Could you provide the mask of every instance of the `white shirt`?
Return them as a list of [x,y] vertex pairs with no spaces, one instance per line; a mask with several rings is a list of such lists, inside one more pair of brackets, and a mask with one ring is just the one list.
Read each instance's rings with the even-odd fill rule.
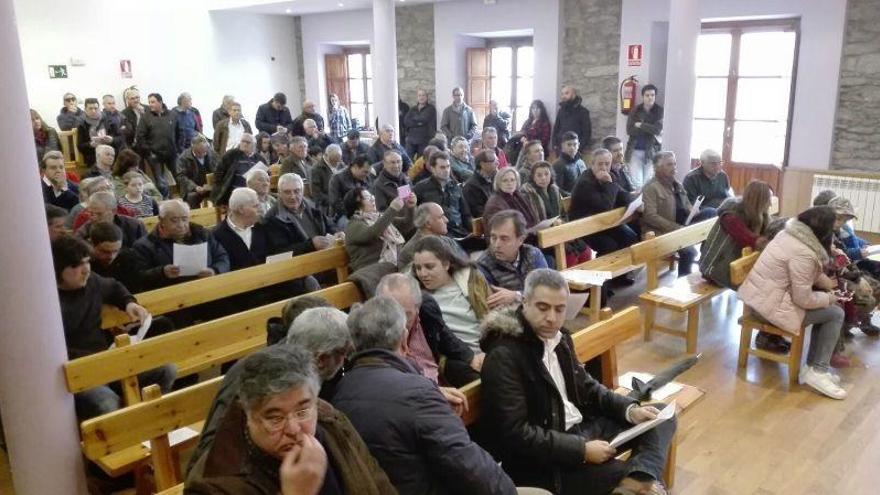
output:
[[53,183],[45,176],[42,177],[43,183],[52,188],[53,193],[56,198],[62,194],[69,189],[66,180],[64,185],[61,190],[56,189]]
[[562,338],[562,332],[557,332],[555,336],[549,339],[541,338],[542,342],[544,343],[543,362],[553,381],[561,397],[563,403],[565,416],[565,430],[567,431],[573,426],[582,422],[583,418],[582,414],[573,403],[569,401],[567,394],[564,378],[555,350]]
[[249,250],[251,248],[252,238],[252,231],[253,227],[248,227],[243,229],[238,227],[232,222],[231,218],[227,217],[226,221],[230,227],[241,239]]
[[229,131],[227,143],[225,152],[238,147],[242,135],[245,131],[244,127],[240,119],[236,125],[230,118],[228,125],[228,131]]

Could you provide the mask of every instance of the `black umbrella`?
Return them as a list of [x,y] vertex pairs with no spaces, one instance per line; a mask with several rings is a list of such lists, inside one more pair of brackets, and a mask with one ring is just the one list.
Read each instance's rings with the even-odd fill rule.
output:
[[657,374],[649,382],[644,382],[634,377],[631,384],[632,391],[626,396],[642,401],[646,401],[651,399],[651,393],[661,388],[683,372],[693,367],[700,358],[702,354],[690,357],[664,370]]

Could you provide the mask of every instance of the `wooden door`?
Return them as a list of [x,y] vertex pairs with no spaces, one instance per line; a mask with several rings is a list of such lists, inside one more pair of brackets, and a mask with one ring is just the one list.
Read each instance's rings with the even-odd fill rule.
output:
[[473,109],[478,127],[481,127],[484,119],[488,112],[489,100],[491,99],[490,92],[490,82],[491,50],[484,48],[467,48],[467,55],[468,80],[466,100]]
[[348,83],[348,74],[346,58],[344,54],[329,54],[325,56],[325,75],[328,97],[332,92],[338,96],[340,106],[349,109],[350,97]]

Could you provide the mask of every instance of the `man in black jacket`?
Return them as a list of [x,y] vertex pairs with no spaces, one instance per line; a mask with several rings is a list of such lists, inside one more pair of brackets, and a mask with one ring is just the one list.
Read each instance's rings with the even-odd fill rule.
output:
[[403,163],[403,172],[406,173],[412,165],[412,161],[403,148],[399,143],[395,141],[395,130],[393,126],[387,124],[382,126],[378,138],[369,149],[367,154],[372,164],[381,163],[387,151],[395,151],[401,156]]
[[461,187],[451,179],[451,168],[448,154],[444,152],[439,152],[431,154],[428,163],[432,176],[417,183],[413,188],[419,203],[432,202],[441,205],[449,220],[448,227],[450,235],[455,238],[467,237],[471,231],[471,215],[469,207],[463,196]]
[[290,111],[286,105],[286,94],[278,92],[274,95],[272,99],[258,107],[255,122],[257,129],[271,135],[277,132],[289,132],[292,126],[293,122]]
[[404,128],[406,132],[406,137],[405,141],[407,154],[413,157],[422,153],[423,149],[436,134],[437,118],[436,107],[428,101],[428,97],[427,92],[423,89],[417,90],[417,104],[409,109],[404,118]]
[[85,109],[82,121],[77,128],[77,146],[87,166],[92,167],[96,162],[96,149],[100,144],[110,145],[117,151],[122,147],[124,140],[116,121],[108,119],[101,113],[98,100],[94,98],[87,98],[84,105]]
[[578,360],[570,335],[562,330],[569,292],[567,282],[557,271],[540,268],[530,273],[526,280],[522,307],[490,313],[485,322],[481,346],[488,353],[482,370],[482,396],[483,414],[503,466],[516,483],[542,487],[560,495],[607,494],[617,486],[623,489],[622,493],[665,493],[660,484],[669,446],[676,427],[674,418],[658,425],[625,445],[635,447],[634,454],[626,461],[615,461],[616,450],[608,442],[630,426],[656,418],[659,411],[653,407],[640,407],[636,401],[607,389],[588,374]]
[[404,186],[410,185],[409,177],[402,171],[403,162],[401,155],[396,151],[390,150],[385,152],[381,168],[373,182],[372,190],[375,200],[377,210],[383,212],[393,200],[398,197],[398,188]]
[[176,113],[169,111],[158,93],[153,93],[148,96],[149,111],[144,113],[138,125],[137,132],[137,145],[141,154],[152,172],[154,182],[165,199],[169,193],[169,183],[165,174],[170,174],[172,182],[177,170],[177,158],[183,148],[184,138],[184,130],[178,121]]
[[[270,253],[292,252],[294,256],[328,248],[332,246],[336,229],[332,222],[309,200],[304,197],[304,182],[297,174],[287,173],[278,178],[278,203],[267,212],[263,220],[267,231]],[[341,232],[335,238],[345,238]]]
[[121,134],[124,136],[126,146],[137,150],[136,141],[136,136],[139,123],[143,116],[146,110],[140,102],[140,97],[139,90],[133,86],[123,91],[123,100],[126,107],[120,113],[122,120]]
[[[331,218],[335,221],[339,222],[341,217],[345,217],[345,208],[343,200],[348,192],[358,187],[370,189],[372,184],[373,178],[371,174],[371,164],[366,155],[360,155],[356,160],[349,164],[346,169],[333,175],[330,180],[329,185],[328,197],[330,208]],[[344,222],[340,227],[344,229]]]
[[464,197],[471,213],[475,218],[482,217],[484,208],[489,198],[493,193],[493,182],[498,166],[498,161],[496,152],[490,149],[484,149],[475,155],[475,172],[464,184],[462,188]]
[[[471,440],[462,422],[436,385],[421,375],[406,358],[406,316],[402,308],[390,297],[374,297],[350,313],[348,324],[356,352],[351,361],[351,365],[339,383],[331,400],[333,405],[346,414],[401,495],[445,493],[512,495],[516,489],[508,476],[487,452]],[[461,412],[463,406],[461,392],[453,399]]]
[[210,196],[212,186],[207,183],[207,174],[214,173],[218,166],[218,158],[206,139],[203,135],[196,135],[192,140],[190,147],[183,151],[178,159],[178,167],[177,180],[180,196],[193,208],[197,208]]
[[579,152],[583,153],[590,146],[592,135],[590,113],[582,104],[582,99],[572,85],[567,85],[562,87],[560,103],[552,133],[552,145],[558,154],[561,150],[562,136],[569,131],[575,132],[579,139]]
[[131,248],[123,246],[123,237],[122,230],[111,222],[96,222],[91,226],[87,240],[92,245],[91,262],[93,272],[106,278],[112,278],[122,283],[130,293],[140,293],[142,289],[138,275],[138,264],[137,257]]
[[[405,350],[407,358],[418,367],[422,374],[436,383],[441,379],[445,383],[456,387],[460,387],[479,379],[479,374],[485,354],[481,353],[476,354],[447,327],[443,319],[439,306],[432,296],[421,291],[418,281],[413,277],[400,273],[385,275],[380,281],[375,292],[377,296],[386,296],[395,300],[403,309],[407,319],[407,334]],[[444,366],[440,369],[441,357],[446,357]]]
[[316,103],[310,100],[303,101],[303,109],[301,114],[297,118],[293,120],[290,126],[291,135],[307,137],[304,126],[305,121],[309,119],[313,120],[317,127],[318,131],[324,132],[324,119],[317,111]]
[[348,131],[347,139],[343,145],[342,143],[342,159],[347,165],[351,165],[358,156],[364,155],[369,151],[369,147],[367,144],[360,141],[360,132],[355,129]]
[[136,241],[147,235],[146,228],[140,219],[117,214],[117,200],[114,194],[108,191],[97,191],[90,196],[86,207],[90,220],[77,229],[77,235],[84,239],[88,239],[92,225],[99,222],[108,222],[117,226],[122,234],[122,245],[127,248],[131,248]]
[[253,135],[244,133],[237,148],[227,151],[222,157],[214,175],[214,182],[211,192],[211,199],[217,205],[226,205],[233,189],[240,187],[246,187],[246,181],[245,174],[257,163],[261,161],[261,156],[256,152],[256,141]]

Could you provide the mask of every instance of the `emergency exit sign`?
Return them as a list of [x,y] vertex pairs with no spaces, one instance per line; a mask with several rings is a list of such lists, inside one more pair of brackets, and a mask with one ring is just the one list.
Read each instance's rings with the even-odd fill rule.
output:
[[49,72],[49,76],[51,79],[62,78],[68,78],[67,65],[49,65],[48,68]]
[[627,54],[628,62],[628,66],[641,66],[643,58],[643,45],[639,44],[632,44],[628,46]]

